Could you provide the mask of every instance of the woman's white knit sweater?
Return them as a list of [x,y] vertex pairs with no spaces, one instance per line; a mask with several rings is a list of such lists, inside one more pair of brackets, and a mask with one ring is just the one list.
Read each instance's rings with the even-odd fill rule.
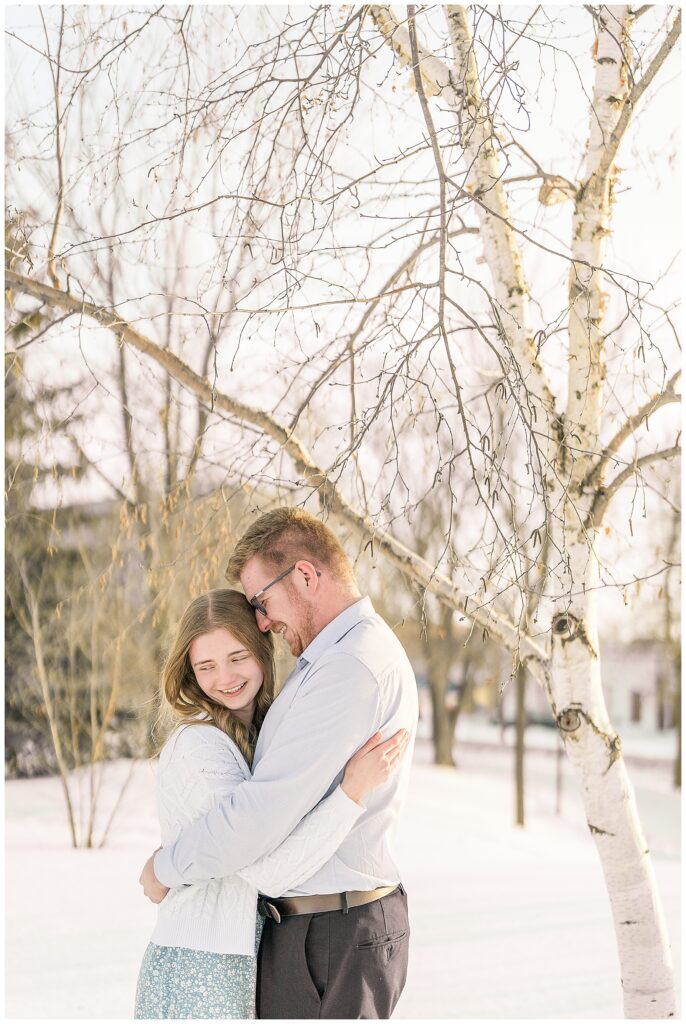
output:
[[[364,810],[338,788],[304,818],[280,846],[233,876],[214,879],[205,884],[172,888],[158,908],[158,920],[151,941],[157,945],[182,947],[212,952],[254,955],[257,893],[279,896],[314,874],[333,854]],[[192,821],[206,813],[225,796],[250,777],[250,769],[235,743],[216,726],[205,724],[183,725],[169,737],[160,754],[157,783],[159,812],[163,845],[171,844]]]

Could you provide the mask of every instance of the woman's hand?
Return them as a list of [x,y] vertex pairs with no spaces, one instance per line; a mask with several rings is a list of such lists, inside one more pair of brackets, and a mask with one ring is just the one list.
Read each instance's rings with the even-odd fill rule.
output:
[[397,767],[409,740],[408,730],[401,729],[393,736],[382,743],[381,732],[375,733],[350,759],[347,763],[341,787],[348,797],[359,804],[364,796],[388,780]]
[[169,891],[169,888],[160,883],[155,874],[154,869],[154,860],[155,854],[163,847],[158,847],[148,859],[145,864],[138,883],[143,887],[145,895],[154,903],[159,904],[166,896]]

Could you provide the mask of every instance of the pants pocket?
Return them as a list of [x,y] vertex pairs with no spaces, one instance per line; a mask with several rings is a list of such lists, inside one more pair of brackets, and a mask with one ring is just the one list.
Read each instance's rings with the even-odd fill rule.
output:
[[369,940],[357,943],[357,949],[371,949],[386,945],[403,939],[407,936],[407,931],[403,930]]
[[303,945],[303,951],[305,970],[309,980],[319,1001],[323,998],[328,981],[329,944],[328,923],[323,918],[311,917],[308,926]]

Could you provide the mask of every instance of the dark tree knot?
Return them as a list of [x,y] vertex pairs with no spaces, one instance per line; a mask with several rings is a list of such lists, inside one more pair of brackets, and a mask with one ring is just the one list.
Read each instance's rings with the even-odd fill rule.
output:
[[552,623],[552,631],[555,636],[559,638],[569,638],[575,633],[577,625],[577,620],[573,615],[563,612],[554,617]]
[[557,720],[560,729],[564,732],[575,732],[581,726],[581,718],[577,710],[571,709],[566,709],[560,713]]

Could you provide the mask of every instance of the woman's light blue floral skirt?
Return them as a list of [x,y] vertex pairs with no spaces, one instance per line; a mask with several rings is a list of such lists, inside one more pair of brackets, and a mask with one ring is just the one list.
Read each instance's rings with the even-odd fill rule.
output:
[[[166,947],[150,943],[144,955],[139,975],[134,1014],[135,1019],[255,1019],[256,956],[214,953],[178,947]],[[259,945],[263,920],[258,914],[256,951]]]

